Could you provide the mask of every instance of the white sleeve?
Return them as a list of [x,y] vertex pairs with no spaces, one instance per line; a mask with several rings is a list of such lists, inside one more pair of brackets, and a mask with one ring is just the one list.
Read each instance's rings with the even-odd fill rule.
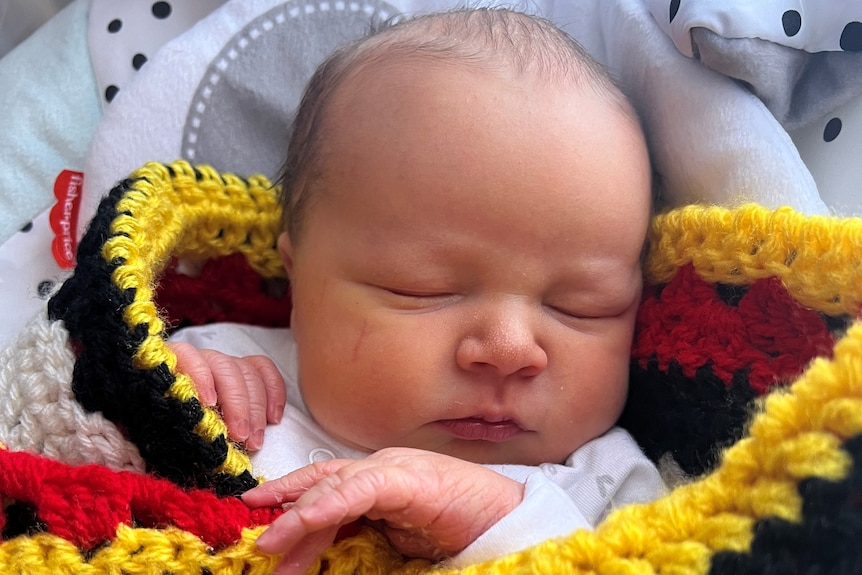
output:
[[524,500],[517,507],[494,525],[460,553],[446,562],[445,567],[460,568],[500,557],[540,543],[546,540],[567,535],[580,528],[591,529],[592,525],[588,522],[569,495],[538,470],[526,479]]
[[593,529],[612,509],[633,503],[646,503],[663,495],[666,489],[657,470],[650,460],[645,457],[629,434],[620,428],[614,428],[602,436],[587,443],[570,456],[564,465],[544,464],[538,467],[519,465],[488,465],[489,468],[525,484],[525,495],[522,503],[483,534],[459,554],[447,561],[446,566],[461,567],[498,558],[540,543],[548,539],[566,536],[578,529]]

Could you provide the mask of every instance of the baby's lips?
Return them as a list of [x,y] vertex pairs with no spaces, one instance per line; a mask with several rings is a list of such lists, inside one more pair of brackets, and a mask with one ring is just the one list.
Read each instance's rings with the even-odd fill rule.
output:
[[525,432],[524,428],[514,420],[505,420],[491,421],[481,418],[463,418],[465,419],[443,420],[439,422],[442,427],[459,439],[498,442],[508,441]]

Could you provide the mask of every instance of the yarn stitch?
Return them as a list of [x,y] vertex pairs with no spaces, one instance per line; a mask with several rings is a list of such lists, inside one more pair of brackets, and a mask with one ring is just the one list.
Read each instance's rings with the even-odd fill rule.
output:
[[[808,217],[785,210],[771,211],[755,206],[726,209],[691,206],[660,215],[653,221],[646,267],[647,284],[633,346],[630,396],[622,420],[654,460],[670,456],[693,479],[654,503],[618,508],[592,532],[582,531],[460,572],[467,573],[817,573],[862,573],[862,367],[862,322],[855,322],[862,299],[860,221]],[[102,466],[76,467],[28,453],[0,450],[0,572],[243,574],[271,572],[276,559],[257,552],[252,541],[279,510],[250,512],[232,497],[256,483],[241,447],[228,442],[219,413],[202,408],[189,379],[176,372],[176,360],[163,342],[168,329],[158,296],[198,288],[208,280],[173,278],[177,258],[223,265],[224,257],[242,257],[262,280],[237,284],[260,291],[260,308],[284,309],[287,303],[264,284],[283,275],[274,244],[279,218],[273,191],[263,179],[238,177],[178,162],[169,165],[147,164],[114,189],[103,202],[80,248],[78,268],[48,304],[48,319],[67,330],[73,355],[72,390],[83,408],[102,412],[137,445],[151,475],[117,472]],[[441,567],[400,557],[376,531],[366,528],[328,548],[312,573],[417,573]],[[224,292],[214,305],[229,309],[233,296]],[[71,497],[84,504],[82,513],[71,508]],[[202,307],[195,318],[219,315]],[[192,321],[179,310],[173,321]]]
[[231,174],[221,175],[209,167],[195,168],[183,161],[168,165],[149,163],[115,188],[102,203],[79,247],[76,272],[47,304],[50,319],[63,321],[80,352],[75,365],[72,387],[80,403],[90,411],[102,411],[108,419],[123,427],[153,471],[183,485],[215,488],[217,492],[238,494],[256,484],[247,456],[227,439],[226,428],[217,412],[198,401],[190,377],[176,372],[176,357],[164,343],[166,327],[153,299],[156,281],[172,257],[202,260],[237,253],[244,254],[251,268],[266,278],[285,277],[275,246],[279,209],[269,182],[259,175],[245,180]]
[[87,412],[76,400],[71,388],[74,355],[69,345],[67,332],[60,322],[49,322],[44,311],[32,319],[11,345],[0,353],[0,434],[9,449],[38,452],[60,461],[73,464],[98,463],[114,469],[124,469],[144,472],[145,466],[136,446],[125,439],[115,425],[104,418],[101,413]]

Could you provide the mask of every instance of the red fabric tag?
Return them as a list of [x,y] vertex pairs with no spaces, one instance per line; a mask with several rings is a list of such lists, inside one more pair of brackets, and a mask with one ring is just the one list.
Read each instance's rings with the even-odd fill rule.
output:
[[83,173],[70,170],[63,170],[56,179],[54,185],[54,194],[57,201],[50,211],[49,219],[54,235],[52,243],[52,253],[55,260],[62,269],[72,269],[75,264],[75,255],[77,247],[77,224],[83,184]]

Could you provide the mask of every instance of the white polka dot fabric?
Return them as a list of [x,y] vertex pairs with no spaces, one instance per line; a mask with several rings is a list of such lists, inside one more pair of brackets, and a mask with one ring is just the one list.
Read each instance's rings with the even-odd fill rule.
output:
[[88,39],[91,59],[96,78],[98,91],[104,104],[110,103],[124,86],[129,84],[137,72],[164,44],[183,33],[202,18],[223,4],[225,0],[175,0],[171,1],[133,0],[92,0],[89,15]]
[[820,197],[832,214],[862,216],[862,145],[862,2],[811,0],[762,0],[755,2],[744,0],[648,0],[649,11],[660,29],[670,37],[679,52],[730,78],[738,80],[761,100],[789,134],[805,166],[810,172]]
[[48,220],[48,212],[44,212],[35,218],[0,247],[0,314],[3,318],[0,328],[0,349],[4,349],[32,317],[44,308],[52,292],[70,275],[70,271],[61,269],[50,253],[53,236]]
[[812,122],[791,132],[792,137],[802,158],[812,173],[824,201],[835,213],[862,216],[862,143],[862,98],[856,97]]
[[811,53],[825,51],[862,51],[862,3],[853,1],[807,0],[647,0],[649,10],[662,30],[671,38],[679,51],[690,57],[694,56],[690,32],[695,28],[706,28],[725,38],[757,38]]

